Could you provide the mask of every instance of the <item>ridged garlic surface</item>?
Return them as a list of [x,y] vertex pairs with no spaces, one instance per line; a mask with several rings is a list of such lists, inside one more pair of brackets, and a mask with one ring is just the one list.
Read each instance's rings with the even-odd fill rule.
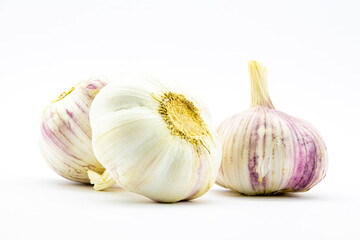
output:
[[[121,81],[109,83],[96,97],[91,107],[90,116],[91,125],[93,132],[93,147],[95,155],[100,162],[106,169],[105,178],[111,177],[122,187],[128,190],[145,196],[159,202],[173,202],[194,199],[206,193],[215,182],[221,161],[221,148],[216,131],[211,126],[211,121],[208,109],[196,98],[184,91],[175,84],[164,83],[148,77],[130,77],[124,77]],[[89,172],[89,175],[94,183],[101,179],[99,175]]]
[[267,77],[267,69],[257,62],[249,61],[249,70],[251,81],[251,108],[227,119],[219,125],[218,132],[222,143],[223,153],[223,158],[217,181],[219,185],[237,192],[248,195],[269,195],[284,192],[296,192],[307,191],[323,179],[326,173],[328,162],[328,157],[326,147],[320,135],[312,125],[305,121],[288,115],[282,112],[275,110],[268,94]]
[[80,83],[68,91],[63,93],[49,105],[45,109],[42,113],[40,119],[41,122],[40,149],[43,156],[53,170],[58,174],[67,179],[78,182],[86,183],[90,183],[87,171],[91,170],[101,174],[105,170],[102,165],[98,162],[92,150],[92,133],[90,125],[89,116],[90,107],[95,96],[105,85],[106,81],[96,78],[91,78]]

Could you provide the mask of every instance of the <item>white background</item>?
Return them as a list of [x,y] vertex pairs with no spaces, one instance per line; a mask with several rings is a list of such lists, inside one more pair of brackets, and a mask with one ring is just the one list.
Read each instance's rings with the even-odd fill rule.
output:
[[[257,239],[360,239],[360,182],[359,177],[360,121],[359,92],[360,70],[360,26],[359,1],[264,1],[197,0],[167,1],[124,0],[80,1],[26,1],[0,0],[0,77],[1,83],[0,106],[1,175],[0,200],[0,239]],[[95,192],[91,187],[70,182],[56,175],[46,164],[40,155],[38,146],[39,128],[39,114],[50,101],[79,81],[93,75],[104,75],[111,79],[128,72],[146,72],[163,79],[175,80],[203,99],[211,109],[215,126],[229,116],[248,108],[250,101],[250,88],[246,62],[251,59],[258,60],[268,68],[270,94],[276,108],[291,115],[308,120],[321,132],[328,146],[330,164],[327,177],[309,192],[272,197],[244,197],[215,186],[204,196],[193,201],[170,204],[155,203],[142,196],[127,192],[116,187],[103,192]]]

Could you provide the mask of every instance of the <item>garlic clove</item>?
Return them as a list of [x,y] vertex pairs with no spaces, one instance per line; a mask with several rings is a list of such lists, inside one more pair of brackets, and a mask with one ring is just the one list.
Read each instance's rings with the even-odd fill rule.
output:
[[[93,149],[97,158],[116,182],[122,187],[130,191],[141,194],[153,200],[160,202],[173,202],[193,199],[201,196],[210,188],[215,181],[221,160],[221,148],[215,129],[211,128],[210,114],[205,106],[191,95],[172,84],[166,84],[157,80],[148,78],[137,78],[135,79],[123,79],[123,81],[110,83],[96,97],[92,105],[90,113],[91,126],[93,131]],[[95,183],[99,176],[89,176]]]
[[104,190],[116,184],[116,182],[111,176],[109,172],[105,170],[103,174],[99,174],[93,171],[89,170],[88,169],[88,174],[90,181],[90,183],[94,185],[94,189],[99,191]]
[[107,81],[97,78],[92,78],[78,84],[66,92],[62,94],[49,105],[45,108],[40,117],[41,127],[40,126],[41,133],[39,142],[40,146],[40,150],[43,156],[51,168],[58,174],[67,179],[78,182],[86,183],[90,183],[87,172],[89,169],[98,173],[103,173],[105,169],[97,160],[92,150],[92,143],[91,139],[92,135],[89,119],[89,112],[92,101],[96,95],[105,85]]
[[223,158],[217,181],[218,185],[228,188],[234,191],[248,195],[269,195],[281,192],[297,192],[306,191],[313,187],[325,177],[328,163],[327,149],[320,135],[314,127],[306,121],[295,118],[279,111],[275,110],[268,93],[266,68],[257,62],[250,60],[249,65],[252,92],[250,109],[229,118],[219,125],[218,130],[222,144],[223,152]]

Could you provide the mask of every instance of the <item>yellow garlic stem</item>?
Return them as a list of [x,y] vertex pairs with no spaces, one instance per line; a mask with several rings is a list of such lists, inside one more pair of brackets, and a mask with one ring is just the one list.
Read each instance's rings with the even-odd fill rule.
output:
[[113,179],[107,170],[101,175],[93,171],[89,170],[88,173],[89,178],[92,185],[93,183],[94,187],[94,189],[99,191],[107,189],[116,184],[115,180],[113,180]]
[[251,103],[250,107],[260,107],[258,106],[267,107],[273,109],[274,109],[274,107],[270,98],[269,95],[267,79],[267,70],[264,66],[259,63],[255,61],[252,60],[248,62],[248,65],[251,84]]

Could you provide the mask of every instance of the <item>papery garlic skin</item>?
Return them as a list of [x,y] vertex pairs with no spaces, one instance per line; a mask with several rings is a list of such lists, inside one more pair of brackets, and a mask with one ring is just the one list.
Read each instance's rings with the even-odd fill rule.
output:
[[40,118],[41,124],[40,149],[43,156],[50,166],[56,173],[65,178],[73,181],[85,183],[90,183],[87,172],[89,169],[98,173],[103,173],[105,169],[97,160],[92,150],[92,133],[90,125],[89,116],[90,107],[95,96],[106,84],[106,80],[98,78],[91,78],[80,83],[68,91],[62,94],[43,110]]
[[268,95],[266,69],[257,62],[250,61],[249,66],[252,90],[252,103],[250,109],[229,118],[219,125],[218,131],[223,147],[223,158],[217,181],[219,185],[247,195],[269,195],[281,192],[296,192],[307,191],[323,179],[326,173],[328,162],[328,157],[326,147],[320,135],[314,127],[306,121],[295,118],[274,109],[270,99]]
[[215,129],[212,129],[209,111],[201,102],[178,87],[171,84],[165,84],[152,78],[132,77],[125,77],[121,81],[108,84],[96,97],[92,105],[90,113],[91,126],[93,131],[93,147],[96,157],[120,186],[130,191],[141,194],[153,200],[161,202],[173,202],[193,199],[201,196],[213,185],[216,179],[221,160],[221,147]]

